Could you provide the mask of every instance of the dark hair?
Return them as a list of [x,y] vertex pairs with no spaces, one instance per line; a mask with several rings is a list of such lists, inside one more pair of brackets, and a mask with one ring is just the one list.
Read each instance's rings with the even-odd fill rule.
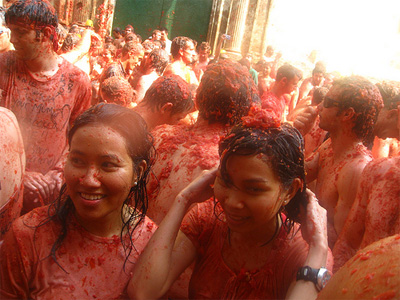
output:
[[260,101],[257,88],[248,70],[237,62],[232,61],[228,59],[224,59],[210,65],[206,69],[196,93],[196,104],[199,111],[199,116],[211,123],[234,124],[240,122],[241,118],[247,114],[252,104]]
[[61,49],[64,53],[67,52],[71,51],[77,44],[80,40],[80,38],[78,34],[74,33],[68,33],[65,39],[61,48]]
[[326,69],[324,65],[322,64],[316,64],[314,70],[313,68],[312,75],[314,75],[316,73],[322,73],[324,76],[326,72]]
[[167,52],[165,50],[161,49],[155,49],[151,51],[152,52],[148,55],[147,59],[151,59],[151,67],[155,69],[158,75],[161,75],[168,64],[169,62],[169,56]]
[[135,97],[134,91],[132,87],[129,83],[128,80],[123,77],[119,76],[113,76],[108,78],[101,82],[100,87],[100,95],[103,102],[112,103],[127,107],[134,101],[134,95]]
[[353,108],[355,112],[353,132],[362,140],[365,146],[371,147],[374,139],[374,135],[373,130],[380,110],[382,106],[382,98],[377,86],[365,78],[360,76],[349,76],[338,79],[334,81],[331,90],[335,88],[338,90],[338,99],[334,99],[339,101],[339,106],[338,115],[344,110],[349,108]]
[[198,53],[200,50],[204,50],[207,51],[208,54],[212,53],[211,52],[211,48],[208,42],[202,42],[198,47]]
[[163,31],[167,33],[168,33],[168,29],[165,27],[159,27],[161,28],[158,30]]
[[118,33],[122,35],[123,34],[123,30],[120,29],[122,28],[116,27],[111,31]]
[[188,43],[191,42],[194,44],[194,41],[191,39],[187,37],[182,36],[178,36],[173,39],[171,45],[171,54],[174,59],[178,57],[179,55],[179,51],[186,48]]
[[139,105],[144,106],[150,107],[153,111],[161,109],[163,105],[169,102],[173,104],[171,114],[175,114],[185,112],[190,112],[194,107],[194,103],[192,99],[192,95],[190,89],[190,85],[178,75],[173,74],[166,76],[162,76],[155,80],[146,92],[144,97]]
[[298,130],[288,124],[284,124],[280,127],[262,128],[246,127],[242,125],[236,125],[219,145],[219,154],[221,158],[220,165],[221,176],[225,182],[230,182],[228,173],[226,167],[228,159],[233,155],[250,156],[258,154],[264,154],[263,159],[272,169],[274,173],[281,183],[283,188],[287,190],[291,187],[296,178],[300,178],[302,182],[302,186],[287,205],[282,207],[287,219],[285,223],[288,233],[293,226],[294,222],[299,222],[300,206],[306,207],[307,203],[305,174],[304,165],[304,145],[302,136]]
[[383,103],[384,103],[384,107],[388,109],[396,109],[397,103],[399,101],[400,89],[400,82],[394,81],[381,81],[383,82],[378,82],[376,85],[378,88],[382,97]]
[[131,51],[135,52],[134,53],[134,55],[138,55],[143,51],[144,51],[143,47],[139,42],[135,41],[128,41],[130,42],[126,42],[122,49],[121,54],[122,52],[122,56],[124,56],[130,52]]
[[[133,162],[133,167],[138,175],[137,185],[131,188],[128,196],[124,201],[123,205],[133,206],[132,210],[121,210],[121,217],[123,225],[120,235],[121,242],[125,251],[127,261],[133,248],[135,247],[132,238],[133,233],[137,226],[144,220],[148,205],[146,186],[150,169],[154,161],[154,155],[153,138],[147,129],[145,121],[135,112],[129,109],[113,104],[106,104],[102,103],[92,107],[80,115],[75,121],[68,134],[68,141],[71,146],[71,140],[78,129],[93,124],[103,124],[111,127],[124,137],[127,145],[128,152]],[[55,253],[61,245],[67,234],[69,217],[71,213],[75,208],[71,199],[66,192],[66,184],[64,184],[57,199],[48,207],[49,218],[40,224],[39,227],[50,221],[58,222],[61,226],[60,234],[53,245],[50,254],[58,265]],[[147,164],[146,169],[140,175],[136,167],[144,160]],[[127,232],[129,239],[123,238],[125,232]]]
[[301,81],[302,77],[302,71],[293,66],[289,64],[285,64],[282,66],[277,70],[276,79],[277,82],[284,78],[285,77],[289,80],[293,79],[296,75]]
[[6,10],[5,17],[7,25],[22,21],[27,25],[40,26],[52,26],[57,29],[58,25],[58,18],[55,10],[53,6],[46,0],[33,0],[25,1],[21,0],[14,3]]
[[115,76],[118,76],[125,77],[125,74],[126,75],[122,65],[118,62],[115,62],[108,64],[103,70],[100,77],[100,83],[107,79],[108,78]]
[[325,97],[329,90],[329,88],[324,86],[323,87],[319,87],[314,90],[312,98],[312,105],[317,105],[323,101]]

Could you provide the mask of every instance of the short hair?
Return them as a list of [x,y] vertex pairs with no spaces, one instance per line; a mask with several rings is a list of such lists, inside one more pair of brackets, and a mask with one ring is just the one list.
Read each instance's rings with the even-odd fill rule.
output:
[[112,31],[118,33],[122,35],[123,34],[123,30],[121,28],[117,27],[115,27],[115,29],[114,27]]
[[349,108],[353,108],[355,112],[355,117],[353,131],[363,142],[365,146],[370,147],[372,145],[374,138],[373,130],[380,110],[383,104],[382,97],[377,86],[365,78],[360,76],[350,76],[346,77],[343,77],[334,81],[331,89],[337,88],[338,99],[334,99],[339,102],[339,109],[338,114],[344,110]]
[[194,41],[191,39],[187,37],[182,36],[178,36],[173,39],[171,45],[171,54],[174,59],[178,58],[179,56],[179,51],[186,48],[188,43],[191,42],[194,44]]
[[144,48],[145,53],[149,53],[154,50],[156,46],[155,45],[152,41],[148,40],[147,40],[143,42],[142,45]]
[[383,82],[378,82],[376,85],[378,88],[382,97],[383,103],[384,103],[384,107],[388,109],[396,109],[397,107],[397,103],[399,102],[400,98],[399,99],[400,91],[400,82],[394,81],[381,81]]
[[211,52],[211,48],[208,42],[202,42],[198,47],[198,51],[203,50],[210,54]]
[[312,75],[314,75],[316,73],[322,73],[324,76],[326,72],[326,69],[324,65],[322,64],[316,64],[314,70],[313,68]]
[[151,110],[156,111],[161,109],[164,104],[168,103],[172,103],[173,105],[171,112],[171,114],[175,114],[185,112],[190,112],[194,108],[194,104],[191,91],[190,90],[190,85],[178,75],[173,74],[166,76],[162,76],[155,80],[146,92],[144,97],[139,105],[150,107]]
[[61,49],[64,53],[72,50],[80,40],[80,38],[78,34],[74,33],[68,33],[65,39],[61,48]]
[[325,97],[329,90],[329,88],[324,86],[320,87],[319,87],[314,90],[312,98],[312,105],[317,105],[323,101]]
[[284,223],[288,232],[292,228],[295,221],[299,222],[300,207],[305,208],[307,204],[305,172],[304,165],[304,144],[302,136],[298,130],[286,123],[279,127],[270,126],[272,127],[261,128],[244,126],[243,124],[236,125],[221,142],[219,146],[220,164],[220,170],[222,179],[228,183],[230,182],[227,170],[227,163],[229,158],[234,155],[247,156],[262,154],[261,158],[270,166],[274,174],[279,180],[283,188],[287,190],[291,187],[295,179],[298,178],[302,181],[302,185],[288,204],[282,208],[289,220]]
[[126,35],[124,39],[126,43],[127,42],[132,41],[138,42],[138,39],[136,34],[134,33],[130,33]]
[[237,62],[225,59],[209,65],[204,74],[196,93],[196,104],[199,111],[199,116],[211,123],[234,124],[240,121],[242,117],[247,114],[252,104],[260,102],[257,88],[248,70]]
[[160,31],[163,31],[167,33],[169,32],[167,28],[165,27],[160,27]]
[[121,54],[122,52],[122,56],[124,56],[130,52],[133,51],[133,55],[137,55],[141,54],[142,51],[144,51],[143,47],[139,42],[135,41],[128,41],[130,42],[126,42],[122,49]]
[[119,76],[114,76],[104,80],[100,85],[100,93],[101,97],[104,102],[117,104],[126,107],[130,105],[134,100],[134,95],[135,97],[134,91],[132,87],[129,83],[128,80],[123,77]]
[[161,75],[168,64],[169,62],[169,55],[165,50],[156,48],[148,55],[148,59],[151,58],[151,67],[155,69],[157,73],[157,74]]
[[54,8],[49,1],[45,0],[28,0],[30,1],[19,0],[11,5],[6,11],[5,15],[6,23],[9,24],[13,24],[22,22],[29,26],[34,26],[33,30],[37,27],[52,26],[57,29],[58,25],[58,18],[56,12]]
[[302,77],[302,71],[297,68],[289,64],[285,64],[282,66],[277,70],[276,79],[277,82],[281,80],[286,77],[289,80],[293,79],[296,75],[301,81]]

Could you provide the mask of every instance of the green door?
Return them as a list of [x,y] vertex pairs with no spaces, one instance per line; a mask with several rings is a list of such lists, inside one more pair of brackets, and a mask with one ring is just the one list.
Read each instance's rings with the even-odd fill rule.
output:
[[123,30],[127,24],[131,24],[134,28],[136,33],[140,34],[144,40],[151,36],[152,31],[160,27],[166,27],[169,31],[169,38],[172,39],[177,36],[187,36],[199,42],[205,41],[207,35],[213,0],[117,0],[113,23],[113,27],[119,27]]

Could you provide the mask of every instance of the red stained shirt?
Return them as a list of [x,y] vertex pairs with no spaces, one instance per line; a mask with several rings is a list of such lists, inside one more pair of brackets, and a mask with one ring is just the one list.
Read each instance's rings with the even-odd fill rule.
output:
[[25,148],[27,165],[25,170],[40,172],[44,175],[60,161],[67,144],[66,133],[68,128],[80,113],[89,108],[91,99],[91,86],[88,76],[81,70],[65,60],[60,64],[57,73],[45,80],[37,80],[30,74],[23,61],[17,59],[13,50],[0,55],[0,98],[0,105],[9,109],[15,114],[20,126]]
[[15,221],[5,237],[0,254],[0,268],[1,276],[0,299],[7,299],[127,299],[126,288],[139,255],[156,229],[155,225],[148,217],[136,228],[133,234],[134,246],[124,269],[125,253],[119,236],[114,236],[109,238],[96,236],[88,232],[78,224],[73,214],[69,214],[67,235],[56,254],[58,264],[49,256],[51,248],[59,234],[60,224],[51,221],[42,226],[38,227],[35,234],[35,227],[46,219],[48,207],[44,206],[36,209]]
[[[288,235],[283,227],[274,240],[268,261],[262,268],[255,270],[248,270],[242,269],[238,274],[234,272],[225,264],[221,253],[224,241],[228,233],[228,227],[224,220],[224,212],[218,203],[214,210],[214,200],[210,200],[200,204],[190,211],[183,224],[181,229],[195,245],[198,255],[189,288],[189,298],[194,299],[284,299],[290,285],[295,279],[297,271],[304,263],[308,253],[308,245],[303,239],[299,230],[292,239],[292,232]],[[298,228],[296,225],[295,232]]]

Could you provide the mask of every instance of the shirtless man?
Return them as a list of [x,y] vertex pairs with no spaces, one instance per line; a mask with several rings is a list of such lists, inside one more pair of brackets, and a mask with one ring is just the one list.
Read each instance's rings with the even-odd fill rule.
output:
[[[385,237],[400,233],[400,156],[395,157],[376,159],[368,164],[363,171],[357,193],[356,199],[352,207],[343,229],[333,250],[335,258],[335,269],[339,268],[349,259],[354,255],[356,251],[367,246],[372,243]],[[380,112],[378,118],[375,128],[376,135],[381,138],[395,138],[400,141],[400,95],[393,98],[389,98],[383,97],[384,101],[384,106]]]
[[359,76],[351,76],[336,80],[319,107],[320,127],[330,133],[330,139],[323,143],[318,150],[306,159],[307,182],[311,182],[316,179],[316,194],[322,206],[327,210],[328,218],[328,232],[329,246],[332,248],[342,230],[349,211],[354,201],[361,174],[366,164],[372,160],[370,152],[365,145],[371,146],[373,139],[373,130],[382,102],[382,98],[377,87],[367,80]]
[[56,28],[58,24],[58,19],[54,9],[47,0],[32,0],[30,1],[17,1],[7,10],[5,15],[7,24],[11,31],[11,40],[16,50],[0,54],[0,89],[2,93],[0,105],[10,109],[15,115],[21,129],[26,155],[26,171],[24,179],[24,204],[27,210],[46,201],[56,194],[61,185],[62,165],[67,148],[66,132],[68,127],[80,113],[90,107],[91,88],[88,76],[79,69],[56,54],[58,46]]
[[194,70],[196,76],[200,83],[201,78],[207,67],[210,61],[211,48],[207,42],[202,42],[198,48],[198,60],[195,65]]
[[312,77],[306,78],[302,83],[299,89],[299,93],[297,101],[297,104],[301,104],[304,99],[311,96],[315,89],[316,88],[322,86],[324,83],[324,78],[326,70],[325,70],[324,66],[318,65],[313,69],[312,73]]
[[264,93],[261,99],[263,109],[269,109],[273,111],[275,115],[279,120],[286,121],[286,116],[288,111],[288,107],[292,93],[297,89],[299,81],[302,79],[302,73],[300,70],[289,64],[285,64],[277,70],[276,80],[271,90],[271,91]]
[[204,170],[216,167],[219,161],[218,146],[220,136],[225,135],[233,124],[241,120],[241,117],[247,115],[251,105],[259,99],[256,87],[246,68],[235,62],[224,60],[209,66],[204,74],[196,95],[196,102],[199,112],[197,122],[193,125],[160,126],[153,133],[155,140],[155,145],[158,155],[153,170],[155,177],[151,176],[148,186],[149,196],[149,207],[146,214],[157,223],[161,222],[172,204],[177,194]]
[[11,35],[9,28],[7,28],[5,21],[5,15],[4,17],[5,11],[5,10],[1,5],[0,7],[0,53],[3,53],[7,51],[12,50],[14,49],[12,44],[10,41],[10,33]]
[[168,65],[165,70],[164,75],[176,74],[180,76],[187,82],[190,84],[198,85],[199,83],[194,72],[189,65],[193,63],[195,59],[196,55],[195,46],[194,41],[187,37],[180,36],[173,39],[171,47],[171,54],[174,61]]
[[129,41],[123,46],[120,61],[122,65],[126,75],[126,77],[129,77],[133,72],[133,71],[140,62],[142,59],[144,55],[144,49],[142,45],[138,42],[133,41]]
[[153,130],[157,125],[168,124],[172,125],[176,124],[195,108],[189,85],[178,75],[161,76],[156,80],[153,83],[147,91],[143,99],[134,110],[141,115],[146,122],[149,130]]
[[136,72],[130,77],[129,81],[136,93],[136,103],[140,103],[143,99],[146,92],[155,80],[160,77],[169,62],[169,56],[165,50],[159,49],[154,49],[149,55],[145,55],[138,68]]
[[172,42],[169,38],[168,40],[168,29],[166,27],[162,27],[160,28],[161,34],[161,41],[164,41],[166,46],[165,50],[170,56],[171,50],[171,46]]

